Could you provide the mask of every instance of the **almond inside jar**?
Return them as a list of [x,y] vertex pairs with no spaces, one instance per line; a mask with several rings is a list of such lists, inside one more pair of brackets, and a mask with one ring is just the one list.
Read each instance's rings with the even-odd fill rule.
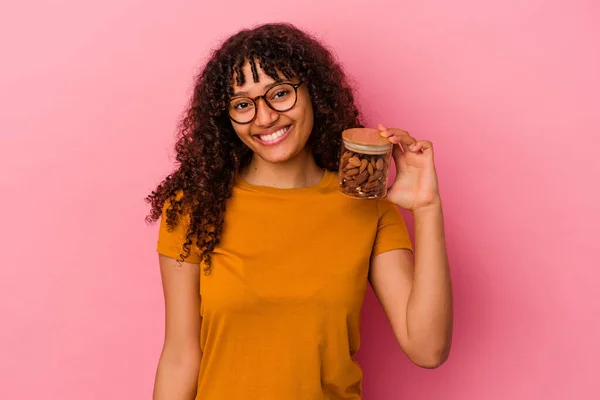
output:
[[354,128],[342,132],[343,142],[338,177],[340,191],[346,195],[361,199],[373,199],[385,197],[387,193],[387,181],[392,149],[392,144],[386,139],[381,137],[378,130],[367,128]]

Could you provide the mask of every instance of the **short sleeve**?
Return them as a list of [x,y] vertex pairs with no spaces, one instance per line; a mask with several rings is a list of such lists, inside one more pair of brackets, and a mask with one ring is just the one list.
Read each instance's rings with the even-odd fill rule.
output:
[[388,201],[377,201],[378,217],[378,222],[377,233],[373,250],[373,256],[387,251],[398,249],[406,249],[413,251],[412,243],[403,217],[400,211],[396,205]]
[[[163,207],[160,223],[157,244],[157,253],[179,260],[184,252],[183,247],[186,240],[187,230],[189,226],[189,215],[184,215],[180,217],[177,226],[173,229],[171,231],[166,222],[166,210],[170,207],[170,203],[167,199]],[[190,255],[182,261],[196,264],[200,263],[200,253],[196,245],[190,245]]]

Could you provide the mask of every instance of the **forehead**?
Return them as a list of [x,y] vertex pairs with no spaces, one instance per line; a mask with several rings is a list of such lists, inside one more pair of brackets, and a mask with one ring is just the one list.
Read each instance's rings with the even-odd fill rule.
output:
[[[242,66],[241,71],[244,76],[244,85],[237,85],[238,76],[235,72],[232,81],[232,87],[234,92],[241,92],[239,91],[248,92],[254,89],[259,89],[263,88],[268,85],[273,83],[277,81],[265,73],[258,63],[255,63],[256,70],[257,74],[258,82],[255,81],[250,63],[248,61]],[[278,70],[277,72],[280,80],[286,80],[285,76]]]

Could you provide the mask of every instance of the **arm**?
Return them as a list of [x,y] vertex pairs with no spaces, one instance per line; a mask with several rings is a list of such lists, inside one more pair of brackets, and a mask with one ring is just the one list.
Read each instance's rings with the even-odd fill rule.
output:
[[199,265],[185,262],[180,264],[174,259],[159,254],[159,261],[165,301],[165,339],[157,370],[154,388],[153,400],[193,400],[196,395],[201,356],[200,343],[200,329],[201,323],[200,312]]
[[427,368],[436,368],[445,362],[449,355],[452,332],[452,301],[451,284],[445,244],[442,209],[439,203],[423,209],[415,210],[414,214],[415,236],[415,256],[408,250],[392,250],[374,256],[371,264],[370,281],[375,293],[391,323],[395,335],[401,347],[414,364]]

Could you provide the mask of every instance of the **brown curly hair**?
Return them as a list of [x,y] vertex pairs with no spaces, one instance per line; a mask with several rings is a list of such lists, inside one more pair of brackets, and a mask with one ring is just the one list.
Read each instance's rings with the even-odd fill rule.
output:
[[190,105],[180,124],[178,139],[175,145],[177,168],[145,198],[152,208],[146,219],[149,224],[161,218],[165,201],[171,204],[165,211],[167,226],[171,229],[177,225],[182,215],[189,216],[189,225],[180,262],[188,257],[193,242],[199,249],[205,273],[209,274],[211,266],[211,253],[220,240],[227,200],[231,195],[236,175],[251,160],[252,152],[237,136],[226,111],[228,100],[233,94],[234,75],[239,86],[246,81],[241,69],[246,62],[251,62],[254,82],[258,81],[256,63],[274,80],[279,70],[286,78],[296,77],[307,84],[314,111],[314,127],[308,142],[318,166],[336,172],[343,129],[361,126],[351,87],[340,65],[324,45],[310,35],[287,23],[276,23],[242,30],[229,38],[215,51],[197,77]]

